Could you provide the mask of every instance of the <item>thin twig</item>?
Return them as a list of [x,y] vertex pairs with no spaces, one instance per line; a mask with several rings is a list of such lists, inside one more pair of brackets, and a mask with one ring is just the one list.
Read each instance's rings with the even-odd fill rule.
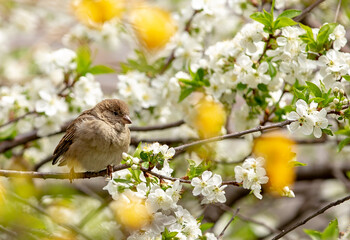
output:
[[276,240],[281,238],[288,233],[292,231],[302,225],[303,225],[313,218],[323,213],[327,210],[344,202],[350,200],[350,195],[347,196],[343,198],[332,202],[328,204],[324,207],[319,210],[305,219],[299,222],[285,230],[282,230],[278,235],[273,238],[272,239],[272,240]]
[[300,15],[292,19],[295,20],[293,21],[299,22],[310,12],[316,7],[320,4],[326,0],[318,0],[312,4],[308,7],[304,9]]
[[[160,179],[164,179],[172,181],[177,181],[177,180],[183,183],[191,184],[192,181],[191,180],[187,180],[182,178],[169,177],[152,171],[143,167],[139,168],[144,172],[146,172]],[[222,185],[229,185],[240,186],[240,184],[235,181],[224,181],[223,180]]]
[[[102,177],[107,176],[107,169],[106,169],[96,172],[77,172],[73,174],[69,173],[46,172],[25,171],[5,170],[0,170],[0,176],[7,177],[29,178],[55,179],[88,179],[98,177]],[[113,171],[118,171],[129,168],[131,166],[126,164],[121,164],[123,165],[114,166]]]
[[200,140],[190,143],[179,146],[174,148],[176,152],[180,152],[190,147],[212,142],[219,141],[226,139],[234,138],[238,138],[244,135],[251,133],[258,132],[262,132],[270,129],[281,128],[293,122],[292,120],[288,120],[281,122],[274,124],[273,124],[266,126],[259,126],[248,130],[240,131],[242,132],[233,133],[206,139],[202,140]]
[[88,240],[93,240],[89,236],[84,233],[78,228],[74,226],[69,224],[65,224],[59,223],[54,220],[51,215],[48,214],[45,210],[38,206],[36,206],[28,201],[15,194],[10,192],[9,195],[14,198],[18,201],[28,206],[29,206],[38,212],[52,219],[52,221],[56,223],[58,225],[79,235]]
[[338,3],[336,13],[334,18],[334,22],[336,23],[338,19],[339,14],[341,5],[342,4],[342,0],[338,0]]
[[4,227],[5,226],[0,225],[0,231],[7,234],[8,235],[12,236],[13,237],[17,237],[17,233]]
[[[174,48],[171,53],[164,65],[159,72],[160,75],[164,73],[169,67],[171,64],[175,59],[175,54],[176,48]],[[185,32],[189,32],[190,31],[192,22],[196,14],[197,14],[201,11],[199,10],[195,10],[188,21],[186,23],[184,29]]]
[[272,39],[272,35],[270,33],[268,37],[265,41],[265,43],[263,51],[257,62],[260,63],[260,62],[264,56],[266,52],[267,51],[269,46],[268,47],[271,37]]
[[7,122],[1,125],[0,124],[0,128],[4,127],[10,124],[18,121],[26,117],[27,116],[38,113],[35,111],[31,111],[29,112],[28,112],[20,116],[10,120]]
[[222,239],[223,236],[225,232],[229,225],[230,225],[237,215],[239,211],[239,209],[238,207],[230,220],[226,225],[220,234],[219,233],[218,239]]
[[135,131],[133,132],[140,131],[149,131],[162,130],[177,127],[183,125],[185,123],[184,120],[180,120],[175,122],[163,124],[152,126],[131,126],[129,127],[130,131]]

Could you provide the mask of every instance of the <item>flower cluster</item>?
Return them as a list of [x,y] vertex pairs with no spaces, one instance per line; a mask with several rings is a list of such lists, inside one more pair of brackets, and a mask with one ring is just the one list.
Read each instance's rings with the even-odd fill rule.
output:
[[287,117],[288,120],[294,120],[287,128],[293,133],[300,132],[306,135],[310,135],[313,131],[315,138],[320,138],[322,134],[322,129],[327,128],[328,124],[328,121],[326,117],[327,113],[326,109],[323,108],[320,112],[317,109],[318,104],[314,102],[310,102],[310,107],[304,100],[300,99],[296,102],[296,112],[294,111],[290,112]]
[[242,166],[236,166],[235,169],[235,175],[236,181],[241,183],[243,184],[243,188],[247,189],[251,189],[253,193],[258,199],[262,199],[261,190],[261,184],[265,184],[268,182],[268,178],[266,175],[266,171],[264,167],[264,159],[260,157],[258,158],[247,158],[244,162]]
[[[112,178],[103,189],[107,190],[114,200],[119,201],[120,198],[135,199],[141,199],[145,205],[151,220],[148,224],[143,223],[139,229],[134,229],[128,239],[141,239],[161,237],[165,230],[172,232],[177,232],[176,236],[180,239],[198,239],[202,234],[199,222],[194,218],[190,212],[177,203],[181,197],[183,187],[179,179],[172,181],[165,178],[161,180],[158,178],[148,174],[146,175],[136,167],[140,164],[147,164],[140,159],[153,161],[150,156],[157,157],[158,164],[163,162],[161,170],[155,167],[151,171],[166,177],[172,177],[173,170],[169,165],[168,161],[175,153],[174,149],[158,143],[154,143],[151,145],[147,145],[141,149],[140,158],[124,153],[123,156],[125,162],[135,166],[131,168],[119,171],[113,173]],[[206,187],[195,186],[199,179],[194,177],[192,184],[195,188],[193,193],[196,197],[201,191],[206,200],[202,203],[219,202],[225,202],[225,198],[223,190],[226,186],[221,186],[222,183],[221,176],[215,174],[213,177],[211,172],[207,171],[203,173],[202,179],[206,182]]]
[[201,178],[196,177],[192,179],[191,184],[194,188],[193,191],[193,195],[196,196],[200,195],[200,194],[204,197],[201,203],[204,204],[219,202],[222,203],[226,202],[226,199],[224,189],[228,186],[226,185],[222,185],[222,179],[220,175],[216,174],[213,175],[211,171],[206,171],[202,174]]

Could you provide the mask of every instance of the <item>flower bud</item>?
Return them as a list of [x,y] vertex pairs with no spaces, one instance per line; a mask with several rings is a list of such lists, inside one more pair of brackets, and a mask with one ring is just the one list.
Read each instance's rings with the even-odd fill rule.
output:
[[339,88],[338,87],[334,87],[333,92],[334,93],[338,93],[339,92]]
[[345,95],[343,94],[345,93],[343,89],[340,89],[339,91],[341,95]]
[[333,101],[334,104],[339,104],[339,99],[337,98],[336,97]]
[[348,99],[345,98],[342,102],[343,105],[347,105],[349,103]]

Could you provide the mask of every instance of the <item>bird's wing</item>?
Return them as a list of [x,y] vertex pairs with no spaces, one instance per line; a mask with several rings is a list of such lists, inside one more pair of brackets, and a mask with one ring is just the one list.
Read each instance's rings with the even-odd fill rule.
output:
[[[76,125],[77,124],[73,123],[68,126],[66,133],[60,141],[56,148],[55,149],[53,155],[54,156],[52,164],[54,165],[55,164],[60,160],[64,153],[68,151],[69,147],[70,147],[74,140],[74,136],[76,131]],[[65,165],[64,163],[63,165]]]
[[94,117],[91,115],[89,110],[83,112],[80,116],[69,125],[67,129],[65,134],[55,149],[53,154],[53,158],[52,165],[54,165],[58,162],[60,162],[59,165],[60,166],[66,165],[66,161],[62,158],[74,141],[76,132],[77,126],[80,122],[86,120]]

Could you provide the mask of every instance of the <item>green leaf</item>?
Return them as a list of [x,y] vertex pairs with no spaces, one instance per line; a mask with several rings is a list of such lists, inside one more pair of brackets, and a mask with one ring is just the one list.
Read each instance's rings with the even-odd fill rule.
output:
[[127,179],[113,179],[115,182],[120,183],[125,183],[126,184],[131,183],[133,182]]
[[271,78],[274,78],[276,76],[277,72],[276,68],[275,67],[271,61],[269,61],[268,64],[268,68],[269,76],[270,74]]
[[181,91],[178,102],[181,102],[187,97],[194,91],[197,89],[193,87],[181,87]]
[[257,13],[254,13],[249,17],[256,21],[261,23],[268,28],[270,28],[272,26],[272,22],[269,17],[267,17],[264,13],[260,12],[255,12]]
[[286,17],[282,17],[280,18],[279,18],[275,21],[273,29],[274,27],[274,29],[278,29],[288,26],[292,26],[298,24],[298,23],[291,19]]
[[350,179],[350,171],[347,171],[346,174],[347,178]]
[[304,232],[311,237],[312,240],[322,240],[322,237],[320,232],[314,230],[304,229]]
[[140,142],[135,150],[133,154],[133,158],[134,157],[140,158],[140,154],[142,150],[142,142]]
[[259,90],[263,91],[264,92],[268,92],[269,91],[267,85],[261,83],[260,82],[257,86]]
[[307,164],[306,163],[302,163],[297,161],[292,161],[292,162],[295,167],[300,166],[307,166]]
[[339,234],[338,223],[337,219],[334,220],[330,222],[330,223],[324,231],[323,230],[322,236],[322,240],[337,240],[339,238]]
[[190,86],[198,87],[202,86],[200,82],[196,81],[194,81],[187,79],[178,79],[179,81],[187,85],[192,85]]
[[9,150],[4,152],[4,156],[8,159],[10,159],[13,155],[13,154],[12,150]]
[[213,227],[214,225],[214,223],[208,222],[202,224],[200,225],[200,229],[203,233],[204,232],[209,229]]
[[350,129],[349,128],[345,128],[343,129],[342,129],[335,131],[335,134],[338,135],[345,135],[350,136]]
[[320,97],[314,97],[316,98],[311,98],[310,101],[315,101],[313,102],[319,103],[325,100],[324,98]]
[[333,134],[332,130],[331,130],[327,128],[323,129],[321,129],[323,133],[324,133],[330,136],[333,136]]
[[350,76],[349,75],[345,75],[341,77],[343,78],[347,81],[350,81]]
[[340,152],[346,145],[350,143],[350,137],[346,138],[341,141],[340,142],[338,145],[337,151]]
[[322,93],[318,86],[315,84],[309,81],[306,81],[307,86],[308,84],[309,89],[314,95],[316,97],[322,97]]
[[102,65],[96,65],[92,67],[87,71],[90,73],[96,75],[100,74],[104,74],[115,73],[115,70],[106,66]]
[[319,47],[322,48],[324,47],[324,44],[328,42],[329,35],[332,33],[337,25],[336,23],[329,23],[331,24],[326,24],[322,26],[318,33],[317,38],[317,40],[316,40]]
[[237,90],[241,90],[241,91],[246,89],[247,88],[247,84],[244,84],[240,82],[240,83],[237,84]]
[[87,73],[92,61],[91,60],[91,54],[90,49],[86,46],[82,46],[77,49],[77,56],[76,60],[77,66],[77,73],[81,75],[85,75],[85,73]]
[[187,175],[189,178],[190,179],[200,176],[203,172],[209,168],[211,166],[208,164],[204,162],[206,161],[204,161],[197,166],[196,167],[196,163],[192,160],[189,159],[187,160],[189,164],[189,169],[187,171]]
[[15,124],[14,124],[9,127],[8,127],[4,130],[0,130],[0,141],[9,140],[10,140],[14,139],[17,134],[17,129]]
[[306,98],[304,94],[299,90],[296,88],[292,89],[294,90],[294,93],[298,100],[299,99],[305,100]]
[[280,14],[277,18],[277,19],[282,17],[293,18],[301,14],[302,11],[300,10],[299,10],[290,9],[286,10]]
[[180,239],[175,236],[179,233],[177,232],[169,232],[169,231],[166,227],[162,234],[162,240],[175,240]]

